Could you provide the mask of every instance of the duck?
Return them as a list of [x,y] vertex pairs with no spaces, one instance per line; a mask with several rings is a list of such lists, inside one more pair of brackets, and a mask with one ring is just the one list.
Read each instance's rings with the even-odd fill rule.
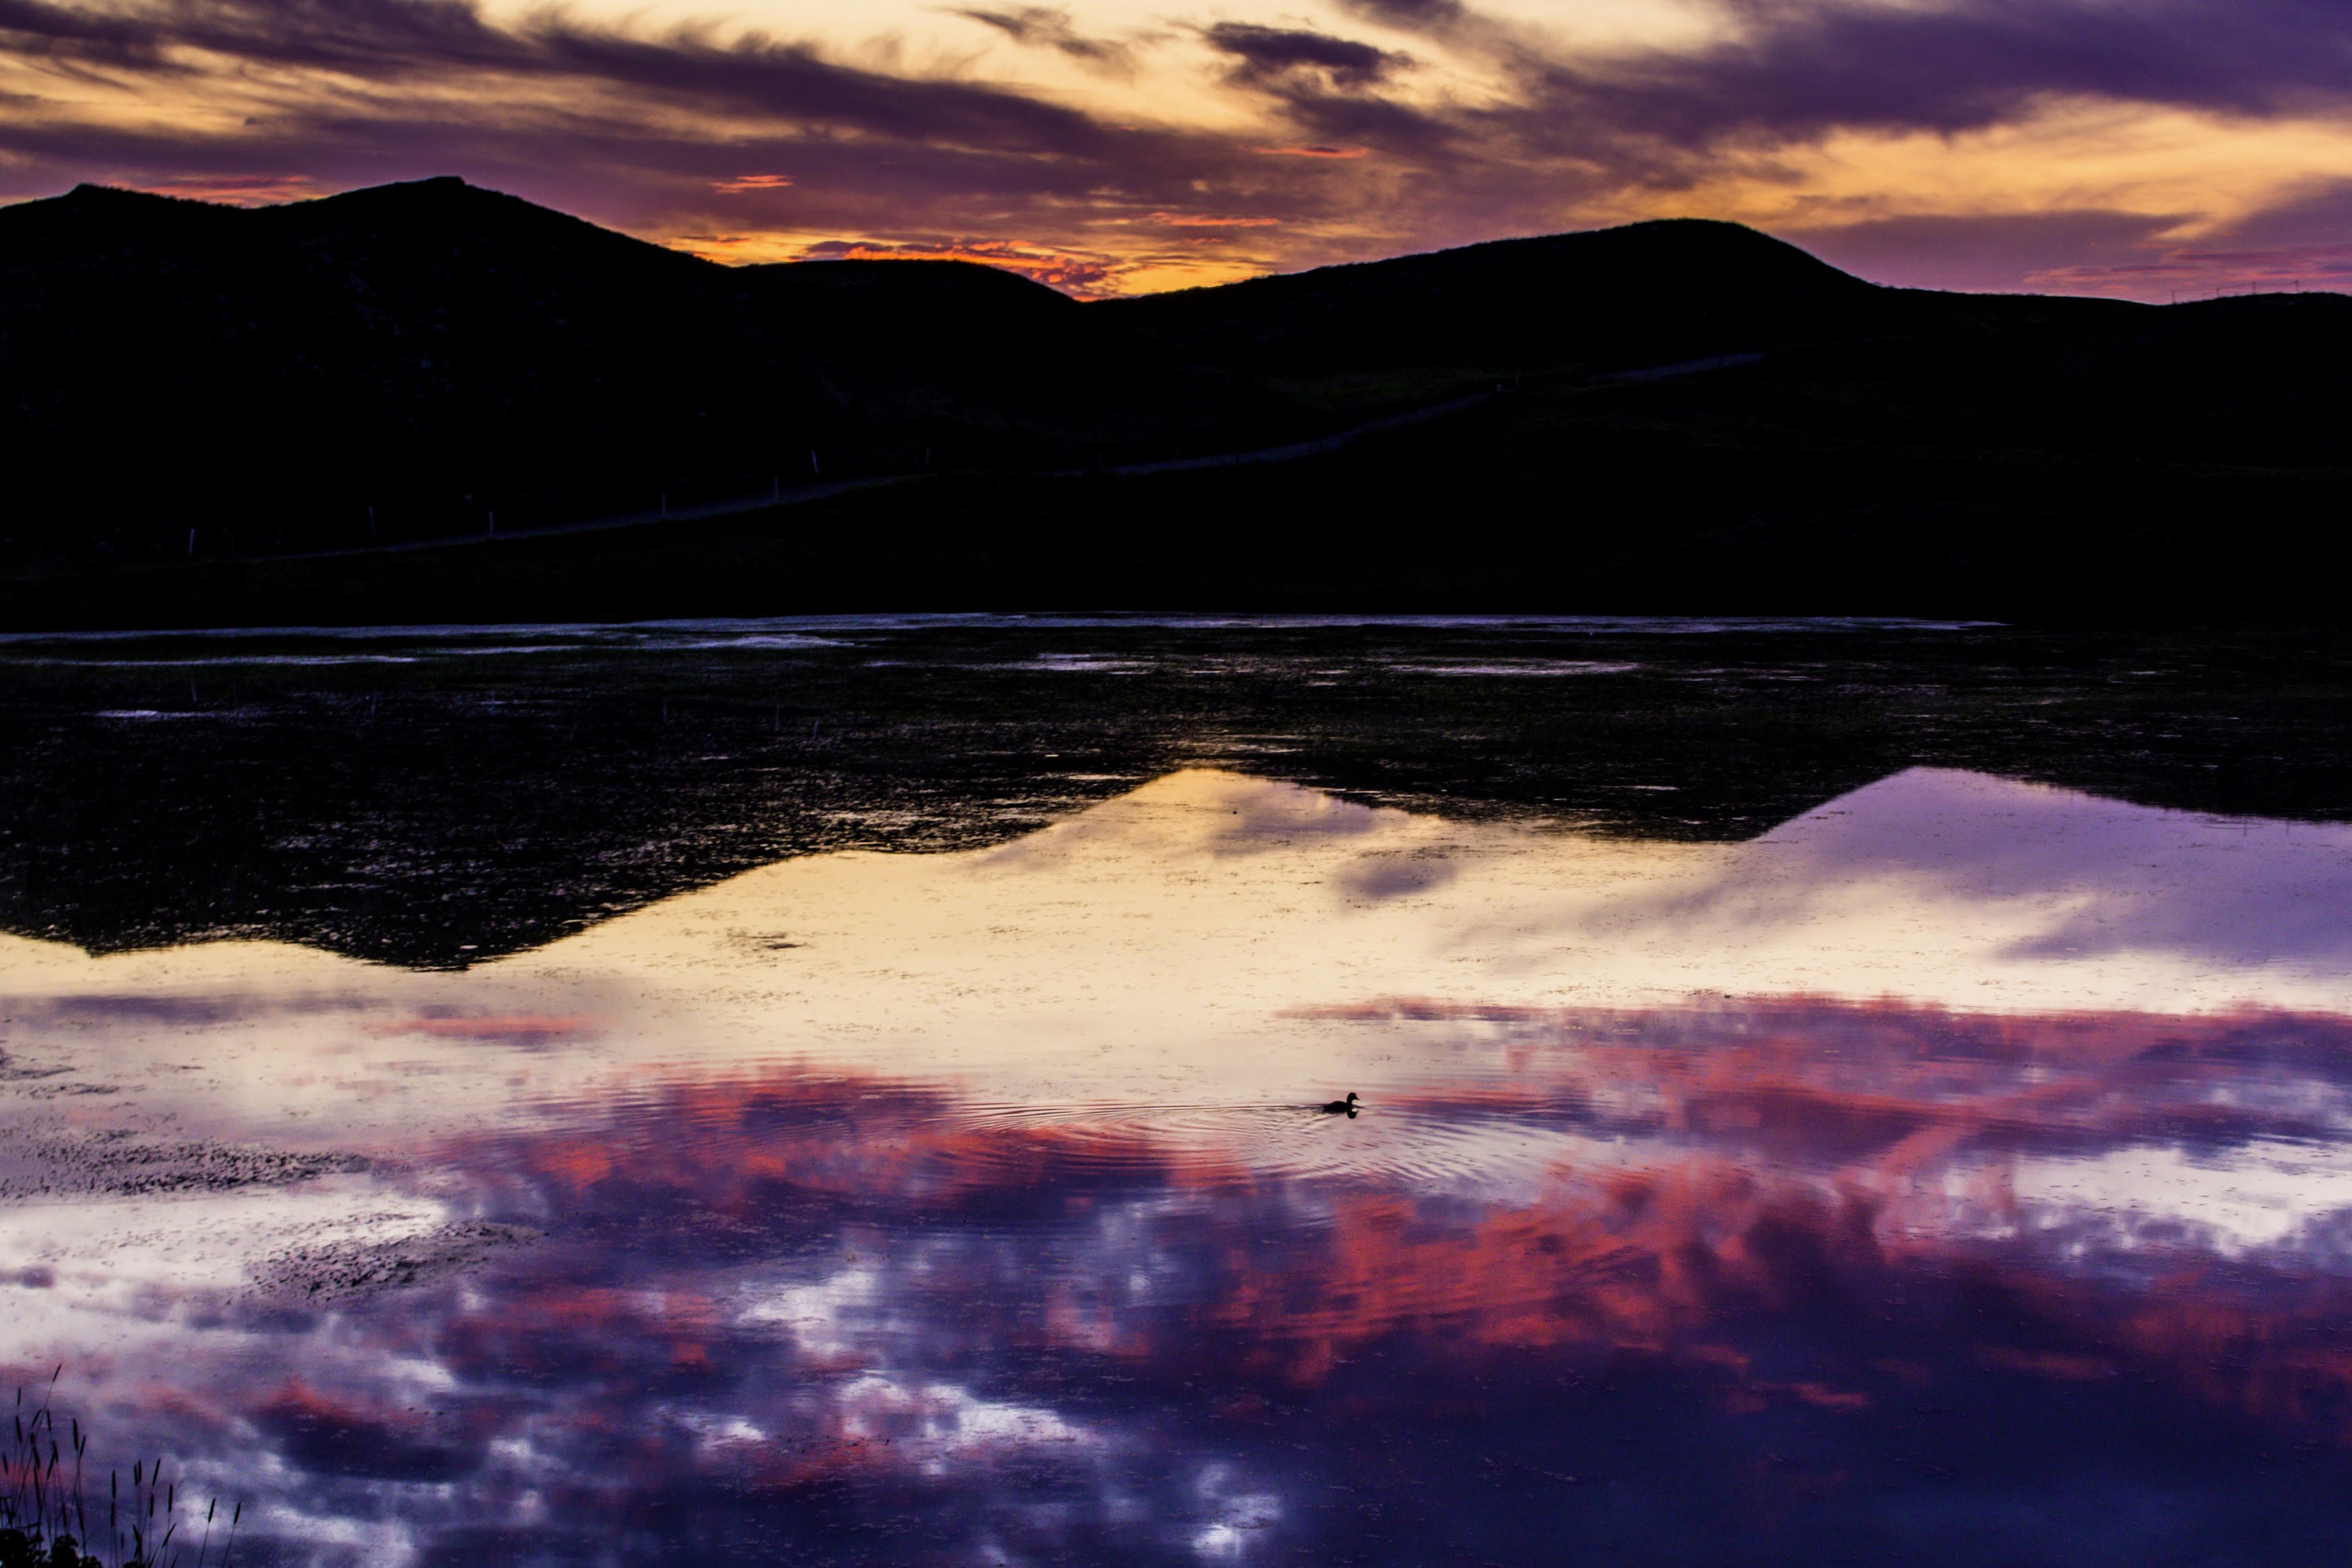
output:
[[1357,1114],[1359,1095],[1351,1090],[1344,1099],[1328,1103],[1319,1107],[1321,1113],[1329,1114],[1344,1114],[1352,1117]]

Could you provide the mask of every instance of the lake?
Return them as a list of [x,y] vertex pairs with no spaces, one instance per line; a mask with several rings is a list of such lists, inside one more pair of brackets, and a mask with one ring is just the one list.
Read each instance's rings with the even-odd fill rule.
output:
[[2332,638],[2051,632],[1898,622],[908,616],[721,624],[0,639],[0,1371],[91,1436],[89,1475],[163,1458],[181,1511],[242,1502],[236,1560],[261,1563],[2270,1563],[2343,1561],[2352,1527],[2352,665]]

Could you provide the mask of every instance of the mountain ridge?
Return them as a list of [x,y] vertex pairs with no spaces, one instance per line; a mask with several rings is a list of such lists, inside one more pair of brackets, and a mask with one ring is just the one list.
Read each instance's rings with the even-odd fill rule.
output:
[[1508,368],[1647,356],[1656,361],[1892,332],[1979,330],[2022,316],[2080,322],[2137,308],[2124,302],[2046,296],[1973,296],[1897,288],[1860,278],[1761,231],[1717,220],[1679,218],[1512,239],[1107,302],[1097,306],[1167,345],[1233,367],[1293,376],[1371,369],[1380,364],[1469,362]]
[[[1364,608],[2081,616],[2343,614],[2322,589],[2347,552],[2327,523],[2352,494],[2352,298],[2299,294],[2162,307],[2071,297],[1948,294],[1870,284],[1754,229],[1693,218],[1504,241],[1129,299],[1082,303],[1006,272],[956,261],[830,261],[727,267],[446,177],[249,210],[92,187],[0,211],[0,449],[16,492],[0,519],[0,626],[670,616],[902,608]],[[816,477],[905,479],[793,508],[533,544],[505,536],[572,519],[663,515]],[[374,547],[487,538],[498,544],[383,559]],[[1247,451],[1287,457],[1210,469],[1176,463]],[[268,565],[254,556],[346,551],[333,564]]]
[[[1041,286],[968,263],[828,262],[828,288],[780,281],[769,268],[729,268],[448,178],[247,210],[90,188],[0,211],[0,456],[32,481],[31,507],[65,507],[94,526],[86,540],[22,525],[0,531],[0,555],[72,558],[80,544],[134,558],[166,553],[195,527],[198,550],[236,528],[248,548],[369,538],[369,522],[415,535],[482,528],[491,512],[551,520],[765,487],[830,456],[836,469],[920,468],[927,450],[946,465],[1057,465],[1100,452],[1159,455],[1171,446],[1213,446],[1306,421],[1277,396],[1186,365]],[[1004,359],[1006,324],[1033,338],[1051,361]]]

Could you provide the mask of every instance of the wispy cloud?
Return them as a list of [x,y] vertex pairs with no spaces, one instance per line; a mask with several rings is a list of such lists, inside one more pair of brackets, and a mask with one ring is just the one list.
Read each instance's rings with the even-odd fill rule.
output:
[[964,8],[953,13],[994,29],[1022,45],[1050,49],[1087,65],[1123,73],[1130,72],[1136,65],[1131,48],[1122,42],[1079,33],[1066,11],[1054,7],[1029,5],[1008,9]]

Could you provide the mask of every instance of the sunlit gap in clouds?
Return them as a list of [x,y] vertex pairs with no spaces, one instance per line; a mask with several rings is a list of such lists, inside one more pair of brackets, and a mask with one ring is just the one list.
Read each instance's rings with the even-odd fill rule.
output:
[[254,202],[446,172],[728,261],[846,253],[971,256],[1087,295],[1131,292],[1662,214],[1727,217],[1764,226],[1885,282],[2108,293],[2159,301],[2217,290],[2342,286],[2352,161],[2344,69],[2352,21],[2314,0],[2178,0],[2126,9],[2084,0],[2024,6],[1974,0],[1901,6],[1843,0],[1776,6],[1356,0],[1171,12],[1129,4],[733,6],[680,0],[648,8],[425,5],[415,0],[338,0],[294,11],[242,0],[201,9],[33,0],[0,26],[0,85],[16,106],[0,133],[9,195],[49,195],[81,179]]

